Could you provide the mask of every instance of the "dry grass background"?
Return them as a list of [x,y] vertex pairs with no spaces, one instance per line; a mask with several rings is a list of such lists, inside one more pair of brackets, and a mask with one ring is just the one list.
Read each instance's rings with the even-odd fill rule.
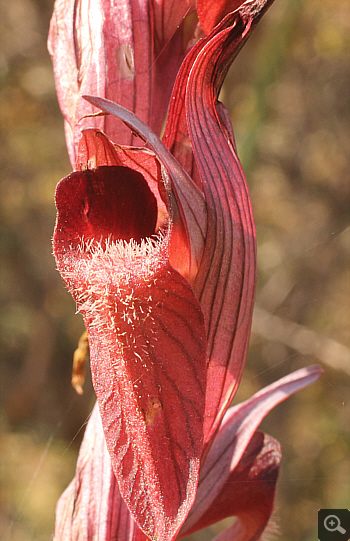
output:
[[[264,422],[262,428],[280,440],[284,453],[278,490],[276,516],[282,541],[316,541],[318,508],[342,508],[350,505],[349,439],[349,367],[350,363],[349,270],[350,235],[349,216],[349,92],[350,6],[347,0],[278,0],[235,62],[221,95],[231,114],[239,150],[251,189],[258,234],[259,282],[250,352],[244,377],[235,402],[245,399],[260,388],[295,369],[315,363],[321,363],[326,371],[322,380],[280,405]],[[82,398],[75,395],[70,385],[71,355],[82,330],[82,322],[55,269],[50,240],[55,220],[53,197],[56,182],[70,171],[64,140],[62,119],[56,102],[51,64],[45,47],[52,0],[0,0],[0,38],[1,264],[0,481],[0,538],[9,541],[43,541],[51,538],[56,500],[73,475],[84,423],[94,400],[89,384]],[[193,537],[197,541],[209,541],[217,530],[216,526]]]

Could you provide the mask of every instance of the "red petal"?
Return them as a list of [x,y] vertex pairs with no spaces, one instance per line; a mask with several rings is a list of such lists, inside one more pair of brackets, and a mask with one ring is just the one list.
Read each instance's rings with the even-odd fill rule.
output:
[[317,380],[323,372],[318,366],[312,366],[297,371],[281,379],[258,392],[250,399],[229,409],[226,413],[224,419],[204,462],[201,466],[200,477],[195,503],[187,519],[182,532],[184,534],[199,529],[205,520],[206,514],[220,494],[225,488],[240,461],[242,461],[242,456],[258,426],[269,411],[292,394]]
[[96,405],[88,423],[81,447],[77,464],[76,476],[59,500],[56,509],[56,521],[53,541],[78,541],[82,539],[86,541],[109,541],[113,539],[120,541],[146,541],[146,536],[141,532],[132,518],[120,494],[115,476],[112,470],[110,457],[107,450],[98,409]]
[[256,247],[255,230],[248,188],[231,136],[231,127],[227,125],[228,115],[223,114],[223,106],[217,107],[217,97],[223,80],[232,61],[266,8],[266,2],[257,1],[244,3],[240,10],[227,17],[206,40],[205,45],[197,44],[198,53],[189,73],[185,103],[189,132],[208,207],[208,224],[205,247],[194,287],[201,304],[207,325],[208,347],[207,353],[209,359],[205,435],[206,442],[214,435],[239,383],[248,348],[256,281]]
[[93,2],[82,0],[56,0],[54,13],[51,22],[49,40],[49,49],[52,56],[58,97],[65,122],[67,144],[73,167],[81,128],[94,127],[104,130],[112,140],[122,144],[133,144],[132,132],[112,117],[78,120],[93,112],[91,106],[81,99],[82,94],[94,94],[114,100],[133,111],[159,134],[163,124],[173,83],[185,53],[183,18],[193,9],[192,2],[187,1],[159,3],[146,0],[121,0],[116,3],[111,0],[97,0]]
[[[120,219],[119,212],[125,200],[115,196],[118,185],[125,181],[118,175],[110,183],[109,172],[124,169],[113,166],[74,173],[59,183],[56,193],[58,216],[54,237],[54,249],[59,270],[71,291],[85,320],[88,332],[93,379],[101,413],[107,444],[122,495],[139,526],[150,537],[161,537],[165,541],[172,538],[180,528],[195,498],[203,436],[204,396],[206,379],[205,330],[200,307],[188,282],[168,265],[166,254],[167,238],[156,243],[112,243],[119,238],[135,236],[136,227],[140,239],[145,236],[150,220],[137,220],[141,207],[136,212],[127,200],[128,221]],[[130,202],[134,200],[136,191],[146,189],[151,193],[146,182],[133,191]],[[131,175],[127,183],[134,183],[136,178]]]
[[259,538],[265,529],[273,510],[275,491],[281,455],[280,445],[275,439],[261,432],[255,432],[237,465],[230,475],[215,499],[197,524],[182,535],[186,536],[228,517],[233,516],[239,517],[232,527],[216,537],[216,541],[230,540],[241,541],[253,541]]

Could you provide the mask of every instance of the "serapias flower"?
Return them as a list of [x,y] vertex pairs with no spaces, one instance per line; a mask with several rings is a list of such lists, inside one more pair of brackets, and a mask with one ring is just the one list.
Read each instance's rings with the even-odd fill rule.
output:
[[[78,169],[60,182],[56,190],[57,220],[54,236],[54,252],[59,270],[83,315],[89,338],[92,375],[98,403],[88,425],[77,468],[77,477],[58,503],[55,540],[133,540],[171,541],[227,516],[236,515],[241,519],[221,539],[254,540],[261,534],[271,514],[280,455],[278,443],[256,431],[261,419],[277,403],[320,376],[319,368],[304,369],[257,394],[249,401],[227,411],[241,378],[248,347],[256,279],[256,251],[255,230],[248,189],[236,152],[232,129],[226,109],[218,101],[219,91],[230,64],[269,5],[271,0],[248,0],[244,2],[197,2],[199,21],[195,34],[203,36],[188,52],[178,72],[170,101],[163,143],[150,127],[133,113],[105,98],[109,85],[100,97],[85,96],[85,101],[111,115],[102,117],[107,135],[95,127],[83,130],[76,123],[83,85],[71,87],[71,75],[64,79],[56,31],[66,22],[62,9],[52,31],[59,95],[68,125],[68,144]],[[117,136],[120,119],[131,132],[147,143],[147,149],[122,146]],[[95,72],[112,62],[108,54],[101,59],[98,39],[95,60],[86,82],[89,92],[100,79]],[[102,27],[111,19],[111,12],[103,18],[108,3],[102,3]],[[73,36],[84,36],[87,28],[79,23]],[[80,44],[74,51],[75,59],[86,54]],[[156,112],[145,98],[144,105],[151,117]],[[174,4],[165,2],[164,13],[171,13]],[[180,2],[181,9],[192,10],[193,6]],[[161,103],[159,117],[163,115],[165,103]],[[97,110],[83,107],[84,114]],[[87,41],[91,47],[93,32]]]
[[[156,192],[156,185],[146,173],[147,164],[138,159],[139,168],[144,164],[144,174],[123,165],[109,165],[72,173],[58,185],[56,195],[58,216],[54,238],[54,247],[58,268],[72,293],[84,318],[89,338],[92,374],[108,448],[121,493],[144,531],[151,537],[171,538],[180,527],[194,500],[198,480],[200,456],[202,451],[206,377],[206,344],[203,314],[189,282],[169,264],[172,225],[165,225],[157,231],[159,191],[155,196],[149,186]],[[147,152],[130,150],[133,160],[140,156],[152,159],[156,174],[155,158]],[[86,137],[94,136],[107,146],[107,140],[101,133],[87,132]]]

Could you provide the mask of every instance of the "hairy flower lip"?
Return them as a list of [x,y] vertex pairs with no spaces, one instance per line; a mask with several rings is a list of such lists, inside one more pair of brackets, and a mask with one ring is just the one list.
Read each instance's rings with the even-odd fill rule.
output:
[[[81,243],[77,248],[77,260],[79,260],[79,276],[85,276],[84,281],[90,284],[90,295],[104,288],[107,297],[109,292],[117,291],[121,302],[126,306],[130,295],[127,291],[125,300],[123,300],[124,290],[129,290],[133,283],[136,288],[140,283],[154,279],[159,271],[167,265],[167,249],[168,239],[160,234],[157,239],[147,238],[137,242],[133,239],[112,241],[108,239],[101,242],[93,240],[86,241],[82,239]],[[99,301],[100,308],[95,304],[93,308],[87,305],[92,302],[86,300],[89,296],[87,291],[83,291],[78,301],[81,305],[78,311],[84,314],[90,313],[89,319],[92,320],[94,310],[98,313],[104,309],[106,301]],[[72,275],[77,271],[73,270]]]
[[[134,288],[138,288],[142,282],[152,282],[167,264],[167,250],[168,238],[160,235],[157,240],[148,238],[137,242],[133,239],[126,241],[108,241],[101,242],[83,239],[77,249],[79,265],[80,281],[90,285],[78,288],[80,292],[76,295],[78,306],[78,310],[89,322],[90,326],[100,329],[106,328],[112,330],[118,326],[117,315],[112,316],[113,306],[108,307],[111,303],[115,305],[117,314],[122,310],[123,315],[118,317],[132,323],[133,297],[132,292]],[[68,272],[69,262],[66,266],[66,281],[73,288],[77,288],[75,275],[77,271]],[[146,308],[141,308],[141,312],[147,314]]]
[[[155,240],[157,217],[157,199],[139,173],[127,167],[108,165],[93,169],[83,168],[60,181],[56,191],[57,219],[54,237],[54,251],[58,267],[84,318],[89,337],[91,371],[100,411],[108,450],[122,496],[140,527],[150,537],[156,536],[170,541],[180,528],[195,498],[203,440],[206,376],[205,328],[201,309],[190,284],[169,262],[169,245],[174,239],[171,209],[168,229]],[[123,216],[119,216],[121,205],[114,207],[119,194],[114,177],[123,184],[124,173],[136,187],[127,191],[126,198],[135,195],[125,207]],[[129,216],[128,232],[122,236],[123,225]],[[139,219],[140,212],[147,212],[148,220]]]

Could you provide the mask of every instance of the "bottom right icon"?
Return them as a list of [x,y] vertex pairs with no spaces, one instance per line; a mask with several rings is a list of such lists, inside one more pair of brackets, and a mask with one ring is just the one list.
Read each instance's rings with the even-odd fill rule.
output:
[[318,541],[350,541],[350,511],[347,509],[320,509],[318,513]]

